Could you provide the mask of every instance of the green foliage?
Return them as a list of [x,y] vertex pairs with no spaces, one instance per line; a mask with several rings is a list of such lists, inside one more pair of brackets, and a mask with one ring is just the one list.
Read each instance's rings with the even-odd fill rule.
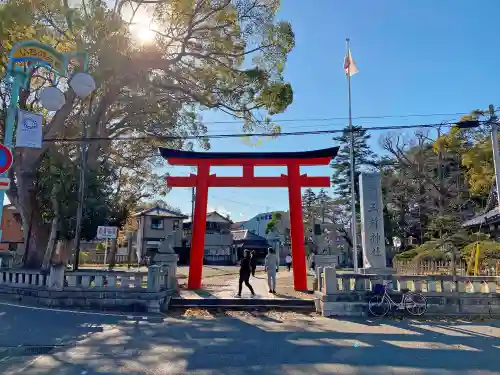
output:
[[[75,215],[78,199],[79,166],[71,161],[60,152],[63,148],[62,146],[59,152],[51,151],[45,154],[37,174],[37,197],[44,222],[48,223],[57,215],[59,219],[59,228],[58,239],[74,239],[76,221]],[[110,224],[110,220],[113,216],[113,208],[109,199],[112,191],[112,173],[103,163],[98,170],[91,170],[86,176],[86,197],[84,204],[82,223],[82,238],[89,240],[93,239],[97,231],[97,226]]]
[[464,247],[460,250],[461,256],[467,261],[471,260],[471,255],[473,251],[475,251],[477,244],[479,244],[480,254],[480,263],[486,263],[490,265],[496,264],[496,262],[500,260],[500,243],[490,240],[483,240],[481,241],[471,243]]
[[267,234],[280,231],[279,230],[279,224],[282,219],[282,214],[278,212],[274,213],[273,212],[271,220],[268,223],[267,221],[266,229],[265,233]]
[[98,243],[96,247],[96,250],[100,251],[104,251],[105,249],[105,244],[103,243]]
[[475,110],[470,115],[464,116],[457,122],[457,126],[451,128],[449,132],[438,139],[435,144],[435,148],[442,147],[447,151],[459,155],[461,160],[469,190],[472,196],[487,196],[494,181],[494,170],[490,131],[489,126],[481,125],[475,128],[471,128],[459,129],[458,124],[470,121],[483,121],[488,120],[495,121],[496,115],[488,116],[487,111]]
[[441,260],[446,259],[447,254],[442,250],[441,246],[442,242],[439,240],[435,239],[433,240],[427,241],[421,245],[412,249],[405,251],[395,255],[394,258],[400,260],[416,260],[414,261],[423,260]]
[[[333,170],[332,183],[335,190],[335,194],[339,197],[339,201],[343,204],[346,211],[350,213],[350,208],[349,204],[351,195],[351,191],[350,180],[351,176],[350,167],[350,152],[351,146],[349,129],[345,128],[341,136],[333,137],[334,143],[340,147],[338,154],[331,164]],[[374,154],[367,143],[370,137],[366,130],[359,126],[353,126],[354,140],[354,159],[355,181],[355,188],[356,200],[359,213],[359,176],[362,171],[366,170],[375,165]]]

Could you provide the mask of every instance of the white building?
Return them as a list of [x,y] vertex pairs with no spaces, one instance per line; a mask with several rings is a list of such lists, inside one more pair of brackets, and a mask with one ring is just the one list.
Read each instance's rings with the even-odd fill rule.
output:
[[[262,237],[266,239],[270,246],[274,248],[279,258],[281,264],[284,262],[284,258],[290,251],[290,219],[288,211],[274,211],[272,212],[267,212],[258,214],[247,221],[234,223],[231,228],[235,230],[241,229]],[[281,218],[278,223],[277,227],[277,231],[266,233],[268,223],[272,220],[273,214],[281,214]]]
[[272,212],[260,213],[247,221],[234,223],[231,229],[245,229],[255,234],[268,239],[272,239],[276,236],[274,234],[266,233],[267,224],[272,220],[272,216],[277,213],[281,214],[281,219],[279,225],[278,231],[284,233],[286,230],[286,228],[290,229],[289,221],[289,211],[276,211]]

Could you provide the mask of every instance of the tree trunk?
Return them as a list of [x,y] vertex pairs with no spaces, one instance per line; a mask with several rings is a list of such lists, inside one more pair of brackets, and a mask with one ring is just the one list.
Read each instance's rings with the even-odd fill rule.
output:
[[57,238],[59,228],[60,216],[59,204],[58,200],[59,184],[55,184],[52,190],[52,194],[51,198],[54,212],[54,216],[51,227],[50,234],[46,250],[44,255],[42,267],[45,270],[49,268],[55,245]]
[[108,265],[110,266],[108,266],[110,270],[114,268],[116,260],[117,248],[117,240],[116,238],[111,240],[111,244],[108,255],[108,260],[109,258]]
[[59,220],[57,216],[53,218],[51,228],[50,234],[46,250],[44,256],[42,265],[42,269],[48,269],[50,261],[51,260],[56,241],[57,234],[58,222]]
[[14,204],[19,210],[22,218],[25,244],[25,248],[24,267],[32,269],[39,269],[42,265],[45,252],[49,238],[47,225],[44,222],[38,204],[36,194],[36,187],[35,172],[18,171],[17,176],[17,187],[18,197]]

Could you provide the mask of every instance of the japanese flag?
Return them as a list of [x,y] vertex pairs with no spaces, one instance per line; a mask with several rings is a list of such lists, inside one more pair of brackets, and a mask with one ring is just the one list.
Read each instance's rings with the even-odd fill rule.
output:
[[349,48],[345,56],[344,63],[344,70],[346,75],[352,76],[358,73],[359,71],[353,59]]

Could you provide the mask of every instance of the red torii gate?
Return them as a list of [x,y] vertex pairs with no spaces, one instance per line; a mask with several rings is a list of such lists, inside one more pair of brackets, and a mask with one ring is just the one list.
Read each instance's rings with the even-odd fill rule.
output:
[[[161,156],[167,160],[170,165],[197,166],[197,173],[186,177],[173,177],[169,175],[166,179],[169,187],[196,187],[195,211],[194,213],[188,284],[189,289],[199,289],[201,285],[204,250],[208,196],[208,187],[288,187],[289,197],[293,268],[294,286],[295,290],[307,290],[307,273],[304,240],[301,187],[330,187],[330,177],[314,177],[300,174],[300,166],[328,165],[337,154],[338,147],[332,148],[302,152],[252,153],[208,153],[184,151],[165,148],[159,148]],[[272,177],[256,177],[253,170],[257,166],[287,166],[287,175]],[[243,177],[220,177],[210,173],[210,166],[241,166],[243,170]]]

